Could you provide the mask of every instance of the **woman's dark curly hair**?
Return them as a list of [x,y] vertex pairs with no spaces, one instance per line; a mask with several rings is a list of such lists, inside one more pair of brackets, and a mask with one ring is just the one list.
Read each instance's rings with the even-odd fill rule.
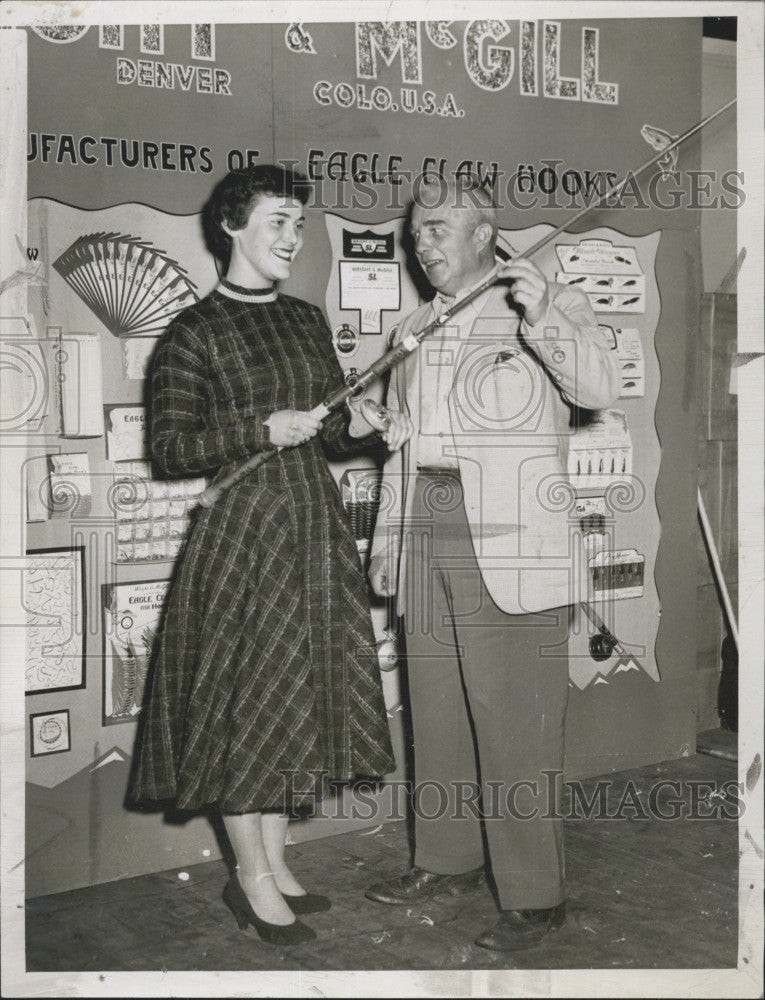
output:
[[227,268],[231,252],[232,237],[222,228],[223,221],[233,230],[245,228],[255,202],[263,195],[296,199],[305,206],[309,195],[309,186],[306,177],[298,172],[274,165],[264,164],[230,172],[217,184],[203,210],[203,229],[208,248]]

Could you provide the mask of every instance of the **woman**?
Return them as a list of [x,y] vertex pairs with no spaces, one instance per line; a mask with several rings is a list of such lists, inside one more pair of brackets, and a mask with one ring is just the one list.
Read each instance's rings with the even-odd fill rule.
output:
[[[199,510],[171,589],[132,784],[133,799],[171,799],[183,810],[218,805],[239,869],[226,886],[223,897],[243,929],[252,924],[265,941],[283,944],[308,940],[316,935],[294,915],[329,908],[327,898],[304,891],[284,860],[288,808],[315,801],[332,781],[387,773],[394,766],[364,583],[355,543],[325,458],[362,451],[364,445],[348,435],[346,415],[337,411],[320,422],[308,412],[343,382],[321,310],[306,302],[277,292],[277,281],[287,278],[301,245],[307,187],[302,176],[272,165],[229,173],[217,187],[206,209],[207,230],[217,256],[231,259],[225,277],[211,294],[173,320],[157,350],[152,373],[152,448],[155,459],[168,474],[194,476],[215,470],[224,476],[254,452],[278,446],[279,454],[239,481],[211,509]],[[390,448],[399,448],[412,429],[402,417],[383,436]]]

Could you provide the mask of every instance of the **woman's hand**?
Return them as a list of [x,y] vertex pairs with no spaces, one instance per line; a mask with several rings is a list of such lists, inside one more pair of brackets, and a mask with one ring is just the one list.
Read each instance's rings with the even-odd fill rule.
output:
[[264,423],[269,429],[270,442],[278,448],[297,446],[304,443],[315,436],[321,428],[322,424],[320,420],[307,411],[285,409],[272,413]]
[[413,435],[415,428],[411,419],[405,414],[395,410],[386,410],[390,421],[388,429],[381,433],[382,438],[391,452],[399,450]]

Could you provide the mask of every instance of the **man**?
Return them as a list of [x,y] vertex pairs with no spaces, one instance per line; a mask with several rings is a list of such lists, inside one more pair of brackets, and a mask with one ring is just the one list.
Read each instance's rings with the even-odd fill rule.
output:
[[[397,594],[399,613],[404,615],[414,747],[415,858],[410,872],[368,889],[367,898],[386,904],[414,904],[446,890],[455,895],[470,891],[483,879],[485,833],[490,869],[500,903],[500,920],[475,940],[482,947],[504,951],[532,946],[565,920],[562,824],[549,806],[563,763],[563,728],[568,692],[567,642],[570,612],[582,582],[565,482],[571,404],[588,409],[606,408],[619,394],[616,358],[581,291],[549,282],[533,262],[518,258],[499,268],[502,280],[460,311],[393,372],[386,403],[413,420],[416,430],[406,446],[386,461],[369,572],[374,591],[383,597]],[[486,190],[443,181],[435,190],[426,187],[411,212],[411,234],[417,259],[437,295],[401,322],[395,340],[421,329],[488,275],[495,266],[496,211]]]

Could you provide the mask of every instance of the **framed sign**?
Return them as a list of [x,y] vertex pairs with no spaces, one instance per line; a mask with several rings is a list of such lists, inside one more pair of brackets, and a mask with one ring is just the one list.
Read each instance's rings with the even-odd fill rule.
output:
[[86,611],[84,562],[84,547],[29,550],[27,557],[27,566],[23,574],[23,597],[26,619],[25,693],[29,695],[45,692],[74,690],[85,687],[85,645]]
[[71,747],[69,709],[64,709],[51,712],[33,713],[30,717],[30,744],[32,757],[68,752]]
[[146,680],[165,601],[170,583],[168,578],[124,583],[102,585],[102,600],[104,648],[103,671],[103,725],[132,722],[140,712],[143,700]]

